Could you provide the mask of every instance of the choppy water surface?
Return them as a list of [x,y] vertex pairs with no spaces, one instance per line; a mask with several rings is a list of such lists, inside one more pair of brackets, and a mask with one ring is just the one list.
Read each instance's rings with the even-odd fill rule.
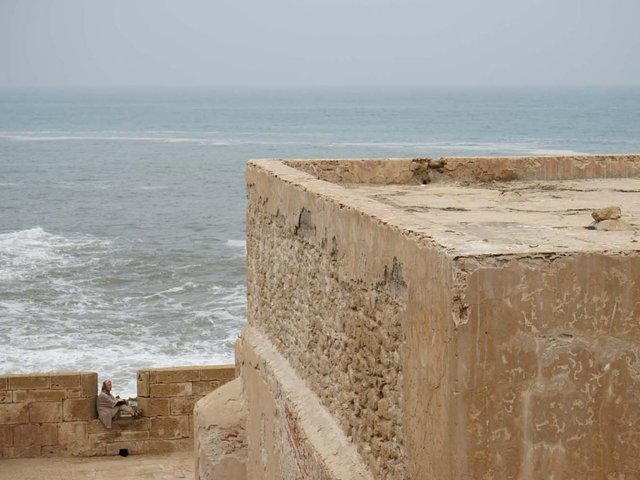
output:
[[246,319],[244,219],[245,201],[243,174],[245,160],[257,157],[359,157],[640,152],[640,89],[527,89],[281,90],[259,91],[204,90],[0,90],[0,370],[9,372],[85,369],[113,378],[119,393],[135,394],[135,370],[142,367],[227,362],[233,359],[233,343]]

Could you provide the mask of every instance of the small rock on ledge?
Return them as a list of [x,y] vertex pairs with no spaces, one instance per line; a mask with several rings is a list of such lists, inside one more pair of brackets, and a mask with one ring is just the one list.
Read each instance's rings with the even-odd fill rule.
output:
[[592,218],[597,222],[608,220],[618,220],[621,216],[621,208],[618,206],[612,206],[601,209],[595,210],[592,213]]

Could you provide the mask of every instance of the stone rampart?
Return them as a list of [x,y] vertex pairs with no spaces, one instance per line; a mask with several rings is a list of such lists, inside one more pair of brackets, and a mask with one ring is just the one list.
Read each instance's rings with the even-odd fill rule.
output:
[[[640,288],[640,155],[601,155],[565,157],[251,161],[247,168],[249,199],[247,226],[249,325],[235,348],[246,405],[247,479],[312,478],[322,479],[593,478],[637,478],[640,474],[638,447],[640,337],[638,323]],[[591,211],[614,205],[621,208],[623,218],[614,231],[593,228]]]
[[138,419],[122,418],[114,422],[113,429],[106,429],[97,417],[96,402],[98,391],[98,375],[93,372],[62,372],[22,375],[0,375],[0,458],[14,458],[48,456],[92,456],[117,454],[120,449],[127,449],[130,454],[155,453],[191,448],[193,432],[193,409],[195,402],[211,391],[235,377],[235,367],[230,365],[147,369],[137,372],[139,405],[144,411],[144,416]]

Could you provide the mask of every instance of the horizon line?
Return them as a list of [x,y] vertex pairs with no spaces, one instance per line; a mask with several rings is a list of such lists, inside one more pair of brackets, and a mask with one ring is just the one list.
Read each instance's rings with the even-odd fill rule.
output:
[[39,89],[156,89],[161,90],[192,89],[196,90],[211,89],[237,89],[241,90],[250,89],[257,90],[262,89],[266,90],[281,89],[405,89],[438,89],[485,88],[489,89],[506,88],[639,88],[640,83],[619,83],[565,84],[561,83],[557,84],[550,83],[546,84],[472,84],[467,84],[342,84],[269,84],[265,85],[251,84],[221,84],[215,85],[211,84],[188,84],[182,85],[160,84],[74,84],[64,85],[60,84],[40,85],[36,84],[14,85],[0,85],[0,89],[9,90],[30,89],[34,90]]

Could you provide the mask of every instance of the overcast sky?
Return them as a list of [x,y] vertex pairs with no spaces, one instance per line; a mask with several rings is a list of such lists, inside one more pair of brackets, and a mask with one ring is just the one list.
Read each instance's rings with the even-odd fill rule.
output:
[[276,85],[582,85],[640,84],[640,0],[307,0],[178,0],[172,1],[0,0],[0,86],[135,85],[163,86]]

